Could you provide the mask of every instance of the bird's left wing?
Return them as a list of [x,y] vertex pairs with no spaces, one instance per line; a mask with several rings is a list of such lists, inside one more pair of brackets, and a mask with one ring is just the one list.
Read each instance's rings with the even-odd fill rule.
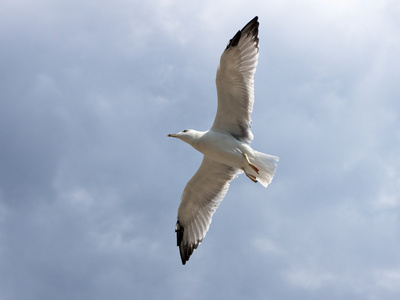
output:
[[250,143],[253,138],[250,127],[251,123],[251,119],[250,115],[253,109],[254,97],[254,76],[258,60],[258,30],[259,24],[256,16],[241,30],[231,39],[221,57],[217,72],[216,82],[218,97],[218,108],[214,123],[212,127],[213,131],[228,133],[235,137],[239,140],[245,142]]
[[183,192],[181,199],[181,203],[178,210],[178,220],[176,225],[177,241],[179,247],[182,263],[185,264],[193,252],[198,246],[205,236],[211,223],[212,217],[216,209],[227,193],[229,186],[229,182],[235,178],[235,175],[241,172],[240,170],[204,157],[201,166],[192,178],[187,184]]

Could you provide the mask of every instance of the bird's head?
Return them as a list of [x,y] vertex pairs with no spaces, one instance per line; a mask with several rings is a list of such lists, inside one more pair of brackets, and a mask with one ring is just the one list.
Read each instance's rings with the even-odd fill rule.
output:
[[166,136],[171,137],[172,137],[180,139],[185,142],[191,145],[202,135],[202,132],[190,129],[185,129],[178,133],[174,134],[169,134]]

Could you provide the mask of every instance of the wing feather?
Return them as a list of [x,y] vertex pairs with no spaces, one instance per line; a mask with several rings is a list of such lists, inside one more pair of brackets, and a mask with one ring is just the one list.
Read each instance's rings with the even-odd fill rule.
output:
[[198,246],[205,236],[208,230],[214,213],[218,206],[225,196],[229,187],[229,183],[240,171],[232,167],[212,160],[204,156],[201,166],[186,186],[181,197],[181,203],[178,210],[178,220],[176,225],[177,243],[179,247],[182,263],[185,264],[193,252]]
[[251,113],[253,109],[254,97],[254,76],[258,60],[258,29],[259,25],[257,16],[241,30],[231,39],[221,57],[217,73],[216,81],[218,98],[218,107],[217,112],[212,129],[216,131],[228,133],[240,140],[244,142],[250,143],[254,137],[251,131]]

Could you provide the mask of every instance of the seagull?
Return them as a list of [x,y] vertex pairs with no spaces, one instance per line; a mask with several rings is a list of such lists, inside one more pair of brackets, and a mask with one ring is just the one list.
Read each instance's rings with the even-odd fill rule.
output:
[[256,16],[235,35],[229,42],[220,59],[220,63],[217,70],[216,81],[218,100],[218,106],[214,123],[209,131],[200,131],[187,129],[175,134],[170,134],[166,136],[177,138],[187,143],[204,155],[201,165],[196,173],[187,184],[183,192],[178,212],[175,230],[182,264],[186,264],[193,252],[203,240],[209,228],[214,213],[228,191],[230,182],[240,174],[244,172],[249,179],[255,183],[260,182],[265,188],[269,185],[273,178],[279,158],[253,150],[250,145],[253,138],[250,115],[253,109],[254,97],[254,76],[258,60],[258,17]]

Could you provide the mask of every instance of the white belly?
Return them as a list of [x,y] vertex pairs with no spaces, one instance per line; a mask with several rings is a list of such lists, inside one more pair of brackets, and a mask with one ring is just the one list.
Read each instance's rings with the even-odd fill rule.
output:
[[216,132],[209,130],[194,146],[195,148],[206,156],[214,160],[225,164],[234,167],[238,168],[243,169],[245,165],[245,160],[243,154],[244,152],[251,158],[254,154],[253,149],[247,144],[243,143],[232,136],[228,134],[224,134]]

